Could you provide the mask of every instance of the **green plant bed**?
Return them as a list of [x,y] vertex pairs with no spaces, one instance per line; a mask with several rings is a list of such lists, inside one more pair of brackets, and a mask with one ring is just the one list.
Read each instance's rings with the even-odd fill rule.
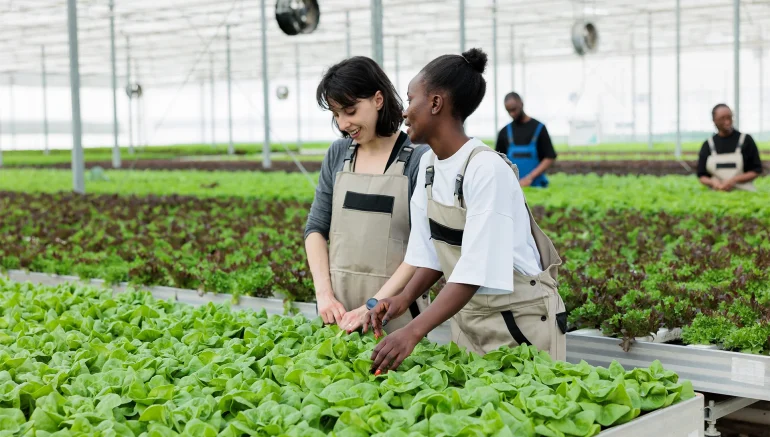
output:
[[[309,205],[307,201],[269,201],[243,197],[137,196],[7,193],[0,193],[0,210],[6,211],[0,220],[0,267],[105,279],[110,282],[129,281],[136,284],[159,285],[267,297],[277,292],[297,301],[314,301],[314,290],[304,254],[303,231]],[[585,207],[561,206],[553,195],[547,208],[540,205],[537,196],[530,196],[533,212],[563,258],[559,289],[571,313],[570,322],[574,328],[601,328],[606,334],[629,339],[650,335],[660,328],[687,328],[700,313],[726,319],[738,329],[767,326],[770,319],[770,232],[767,217],[752,217],[752,210],[733,213],[648,211],[585,203]],[[756,343],[764,327],[755,332],[742,331],[721,340],[731,349],[770,353],[770,343]]]
[[[121,147],[121,156],[123,161],[128,162],[134,160],[157,159],[172,159],[182,157],[210,156],[219,155],[227,156],[228,144],[220,143],[215,146],[208,144],[190,144],[142,147],[135,147],[133,155],[127,146]],[[3,165],[7,167],[26,166],[40,166],[72,162],[71,149],[52,149],[47,156],[41,150],[3,150]],[[95,162],[100,161],[111,162],[112,156],[112,148],[108,147],[84,148],[84,158],[86,162]],[[262,143],[235,143],[234,147],[236,155],[246,157],[250,155],[262,155]],[[285,152],[287,148],[291,151],[298,151],[296,143],[288,143],[284,144],[273,144],[270,151],[278,153]],[[328,143],[309,143],[302,144],[302,148],[313,149],[324,148],[328,147]]]
[[155,300],[147,293],[131,291],[117,295],[79,286],[37,287],[0,280],[0,298],[3,302],[0,322],[0,421],[4,435],[95,436],[202,436],[233,437],[245,435],[302,436],[378,436],[385,437],[445,435],[519,437],[552,436],[594,436],[604,429],[630,422],[638,416],[695,397],[691,384],[655,362],[648,368],[625,370],[616,361],[606,368],[555,361],[533,347],[502,348],[483,357],[460,350],[454,344],[438,346],[424,339],[397,370],[376,377],[371,371],[371,353],[377,342],[372,335],[346,334],[334,326],[324,326],[320,318],[268,316],[264,311],[230,311],[227,307],[210,304],[198,308]]

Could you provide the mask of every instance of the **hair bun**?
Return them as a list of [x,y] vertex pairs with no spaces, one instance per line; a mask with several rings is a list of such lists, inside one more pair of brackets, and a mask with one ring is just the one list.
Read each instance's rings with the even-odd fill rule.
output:
[[478,48],[471,48],[471,49],[462,53],[462,55],[475,71],[483,74],[486,68],[488,61],[488,57],[485,52]]

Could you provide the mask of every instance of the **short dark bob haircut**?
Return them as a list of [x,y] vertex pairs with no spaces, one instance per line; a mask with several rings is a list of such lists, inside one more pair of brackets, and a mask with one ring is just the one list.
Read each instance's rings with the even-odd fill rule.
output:
[[[376,129],[376,134],[381,137],[387,137],[399,132],[403,119],[403,104],[395,88],[385,73],[376,62],[366,56],[356,56],[342,61],[327,70],[317,88],[316,97],[318,105],[325,110],[330,110],[330,100],[344,108],[351,107],[355,105],[359,99],[367,99],[373,97],[378,90],[383,94],[383,106],[379,111]],[[333,116],[332,124],[345,138],[349,137],[348,133],[340,130]]]

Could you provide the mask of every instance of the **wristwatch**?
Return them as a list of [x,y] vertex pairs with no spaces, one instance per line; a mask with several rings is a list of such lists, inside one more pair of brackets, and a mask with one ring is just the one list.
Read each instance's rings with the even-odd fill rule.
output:
[[378,301],[376,298],[371,298],[366,301],[366,308],[369,310],[371,310],[377,305]]

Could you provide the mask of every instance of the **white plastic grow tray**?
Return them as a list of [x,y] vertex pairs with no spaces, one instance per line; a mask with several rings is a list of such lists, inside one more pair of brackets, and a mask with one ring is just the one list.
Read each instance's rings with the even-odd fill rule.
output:
[[608,366],[614,359],[626,368],[647,367],[655,360],[660,360],[664,367],[677,373],[681,378],[691,380],[696,391],[770,401],[770,356],[756,355],[712,349],[687,347],[679,345],[638,342],[633,343],[628,352],[622,350],[619,339],[575,332],[567,334],[567,362],[577,363],[583,360],[594,366]]
[[704,437],[704,424],[703,420],[704,408],[704,396],[696,393],[695,398],[644,415],[626,424],[608,429],[600,433],[598,437]]

